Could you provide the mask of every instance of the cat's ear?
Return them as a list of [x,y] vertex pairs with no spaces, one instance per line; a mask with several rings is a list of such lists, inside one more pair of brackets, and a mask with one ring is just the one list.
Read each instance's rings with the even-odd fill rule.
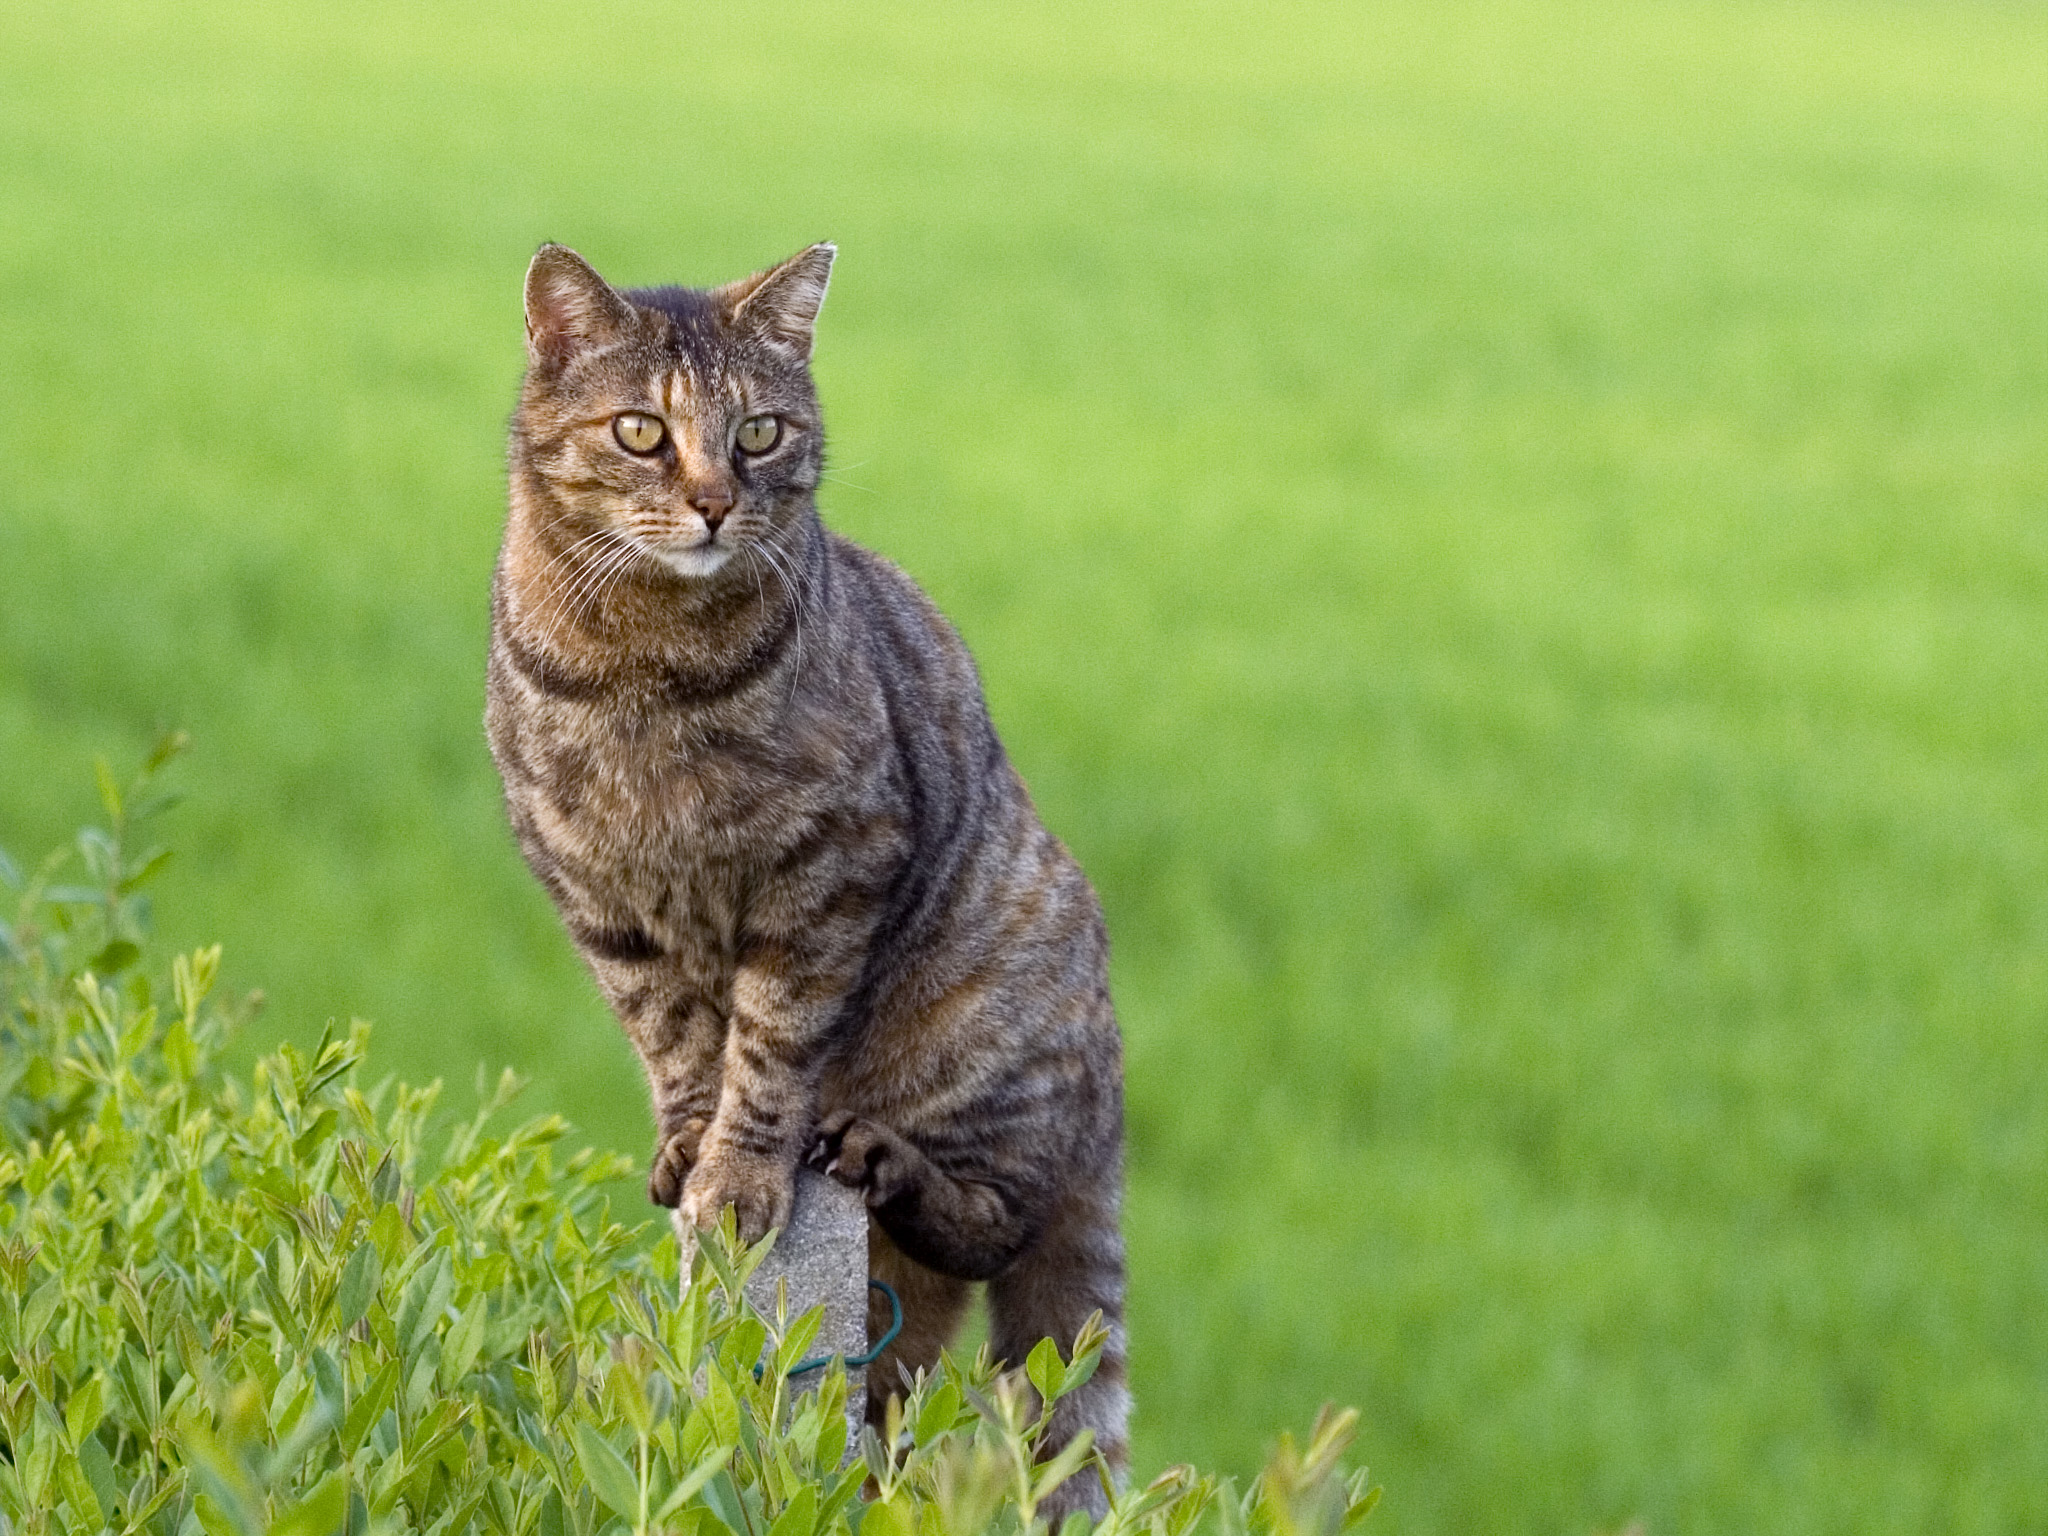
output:
[[807,361],[812,353],[815,323],[826,295],[837,246],[821,241],[769,270],[727,286],[720,292],[728,307],[728,324],[743,334],[755,334]]
[[542,245],[529,266],[524,289],[527,348],[534,363],[559,363],[579,352],[618,339],[634,321],[632,305],[607,285],[597,272],[572,249],[553,243]]

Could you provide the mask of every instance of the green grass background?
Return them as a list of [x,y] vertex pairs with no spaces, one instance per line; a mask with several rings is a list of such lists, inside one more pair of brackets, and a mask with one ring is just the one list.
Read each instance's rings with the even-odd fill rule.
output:
[[1105,895],[1129,1055],[1137,1458],[1251,1467],[1268,1435],[1332,1397],[1361,1404],[1387,1532],[2024,1532],[2048,1524],[2048,13],[2020,4],[1794,3],[643,7],[117,4],[0,17],[0,843],[30,855],[91,813],[90,755],[132,758],[162,722],[195,734],[162,902],[169,938],[227,940],[232,974],[270,994],[262,1038],[372,1016],[385,1064],[416,1077],[512,1062],[598,1141],[645,1152],[639,1076],[503,831],[479,724],[487,577],[501,519],[502,429],[521,361],[518,280],[541,239],[571,241],[620,282],[722,281],[824,236],[843,245],[818,361],[840,471],[827,516],[915,572],[976,646],[1009,748]]

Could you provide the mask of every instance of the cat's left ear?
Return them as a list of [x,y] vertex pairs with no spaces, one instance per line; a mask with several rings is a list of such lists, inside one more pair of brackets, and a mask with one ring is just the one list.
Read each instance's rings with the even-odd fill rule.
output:
[[815,324],[827,291],[837,246],[821,241],[768,270],[728,286],[720,292],[728,306],[728,324],[743,334],[754,334],[806,361],[812,353]]

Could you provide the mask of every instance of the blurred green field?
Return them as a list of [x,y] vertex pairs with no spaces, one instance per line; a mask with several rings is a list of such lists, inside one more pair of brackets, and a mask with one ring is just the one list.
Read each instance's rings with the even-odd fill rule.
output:
[[1105,895],[1129,1049],[1138,1459],[1251,1467],[1267,1437],[1331,1397],[1360,1404],[1388,1532],[2024,1532],[2048,1526],[2048,12],[1989,4],[1641,4],[631,8],[111,4],[0,16],[0,845],[35,854],[90,814],[90,756],[133,757],[161,722],[195,734],[161,902],[174,941],[227,940],[232,974],[271,997],[262,1028],[310,1037],[333,1014],[375,1018],[384,1062],[414,1078],[512,1062],[596,1139],[643,1155],[648,1129],[638,1071],[509,845],[479,727],[488,574],[501,518],[503,426],[520,364],[519,276],[540,240],[568,240],[620,282],[721,281],[827,236],[843,247],[818,360],[839,471],[826,514],[919,576],[976,646],[1009,748]]

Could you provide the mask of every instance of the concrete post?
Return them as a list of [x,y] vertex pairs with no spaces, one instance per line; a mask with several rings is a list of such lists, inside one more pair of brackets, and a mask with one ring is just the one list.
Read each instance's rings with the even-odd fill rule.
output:
[[[796,1316],[815,1306],[824,1306],[823,1322],[809,1354],[853,1358],[868,1351],[868,1218],[862,1195],[811,1169],[797,1169],[794,1205],[789,1225],[747,1284],[747,1296],[758,1313],[773,1319],[778,1279],[786,1281],[790,1316]],[[865,1371],[849,1367],[847,1406],[851,1435],[857,1438],[865,1413]],[[684,1283],[695,1236],[676,1216],[675,1227],[685,1255]],[[813,1372],[793,1379],[792,1388],[798,1392],[813,1389],[823,1372]]]

